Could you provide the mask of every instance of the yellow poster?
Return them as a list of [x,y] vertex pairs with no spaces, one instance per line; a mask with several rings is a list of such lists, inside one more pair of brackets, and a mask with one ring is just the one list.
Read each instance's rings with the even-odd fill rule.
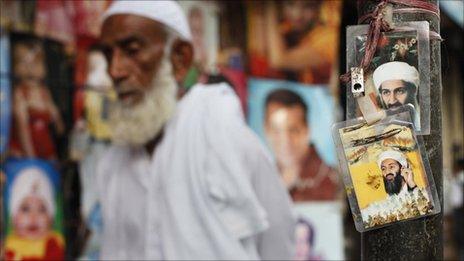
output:
[[430,214],[434,208],[429,191],[429,186],[424,165],[413,130],[409,125],[388,123],[369,126],[362,126],[342,128],[339,132],[348,166],[349,173],[357,203],[361,213],[364,229],[393,222]]

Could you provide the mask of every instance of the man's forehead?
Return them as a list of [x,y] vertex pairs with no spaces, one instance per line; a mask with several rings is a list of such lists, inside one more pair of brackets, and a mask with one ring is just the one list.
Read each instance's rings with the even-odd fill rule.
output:
[[381,164],[382,165],[388,165],[394,163],[398,164],[398,161],[397,161],[393,159],[388,158],[384,160],[383,160]]
[[154,20],[144,17],[136,15],[130,14],[117,14],[109,17],[105,20],[102,26],[100,41],[104,44],[112,44],[112,43],[125,40],[125,38],[134,37],[138,37],[145,38],[150,37],[162,39],[166,38],[167,33],[164,25]]
[[385,89],[394,89],[396,88],[405,87],[405,84],[403,80],[399,79],[395,80],[390,80],[384,81],[381,85],[382,88]]

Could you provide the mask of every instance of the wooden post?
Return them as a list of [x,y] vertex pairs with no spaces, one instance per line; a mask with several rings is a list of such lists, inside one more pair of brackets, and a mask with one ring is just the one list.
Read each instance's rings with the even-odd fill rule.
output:
[[[361,256],[363,260],[443,260],[443,241],[442,230],[443,225],[442,214],[440,214],[428,217],[400,223],[383,228],[363,233],[361,237]],[[440,41],[434,39],[430,41],[430,85],[430,101],[431,109],[430,118],[431,134],[423,137],[441,204],[443,210],[443,180],[442,171],[443,167],[442,156],[442,98]],[[398,14],[393,17],[395,22],[410,21],[428,21],[430,24],[430,29],[438,33],[440,32],[440,21],[438,17],[428,13],[415,13],[413,14]],[[378,0],[358,0],[358,16],[360,17],[372,11],[378,3]],[[427,2],[438,4],[436,0],[426,0]]]

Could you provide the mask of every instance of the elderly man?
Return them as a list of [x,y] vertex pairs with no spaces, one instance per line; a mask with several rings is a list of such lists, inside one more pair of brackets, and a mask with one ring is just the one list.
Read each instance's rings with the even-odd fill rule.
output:
[[381,170],[384,182],[386,192],[390,195],[396,195],[405,193],[409,191],[412,191],[417,188],[414,178],[412,170],[409,165],[405,156],[400,152],[392,150],[388,150],[381,153],[378,158],[377,164]]
[[109,149],[98,167],[98,182],[104,229],[101,259],[187,259],[191,260],[204,259],[293,259],[293,235],[294,222],[290,206],[290,200],[268,153],[245,123],[238,100],[231,88],[224,83],[212,85],[196,84],[180,101],[176,101],[176,89],[188,73],[193,57],[190,33],[185,16],[175,1],[119,1],[113,3],[104,15],[101,36],[101,44],[109,64],[109,71],[119,98],[111,117],[114,146]]
[[387,109],[402,106],[400,105],[411,104],[417,108],[417,89],[419,85],[419,73],[416,68],[404,62],[398,62],[390,62],[383,64],[376,69],[373,74],[373,79],[375,87],[379,90],[382,102]]

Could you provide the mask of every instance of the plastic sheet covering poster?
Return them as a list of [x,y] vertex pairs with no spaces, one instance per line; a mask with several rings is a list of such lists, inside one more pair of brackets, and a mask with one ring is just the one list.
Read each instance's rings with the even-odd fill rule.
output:
[[332,76],[338,57],[338,48],[342,1],[291,1],[247,1],[248,39],[248,52],[251,75],[259,77],[276,78],[311,84],[327,84]]
[[11,82],[9,77],[10,73],[10,48],[9,39],[5,33],[0,36],[0,155],[5,153],[7,148],[9,137],[10,128],[11,120]]
[[334,127],[334,131],[340,138],[337,142],[341,140],[345,157],[341,158],[343,173],[350,176],[343,179],[347,182],[346,189],[358,231],[363,232],[367,230],[377,228],[397,222],[439,213],[440,209],[438,198],[425,151],[419,136],[415,136],[414,130],[410,122],[395,120],[388,122],[387,119],[370,126],[359,120],[353,125]]
[[25,160],[15,159],[8,159],[5,163],[2,169],[6,176],[6,184],[3,197],[6,208],[5,215],[6,224],[5,251],[5,260],[64,260],[64,242],[62,230],[62,210],[61,205],[62,199],[59,174],[49,162],[32,159]]
[[335,200],[337,190],[338,176],[333,167],[336,163],[335,148],[329,131],[334,121],[336,107],[334,101],[327,88],[323,86],[311,86],[284,81],[270,80],[250,79],[248,83],[249,90],[248,107],[249,111],[248,118],[250,126],[263,140],[267,144],[274,155],[281,176],[294,201],[323,200]]
[[343,225],[341,211],[341,204],[334,202],[313,202],[309,203],[300,203],[295,205],[294,210],[297,217],[297,225],[295,231],[296,253],[295,260],[344,260]]
[[217,54],[219,46],[219,42],[218,35],[219,35],[218,9],[216,5],[211,1],[178,1],[186,14],[192,35],[192,42],[195,50],[195,54],[194,60],[196,64],[202,72],[213,72],[215,69]]

